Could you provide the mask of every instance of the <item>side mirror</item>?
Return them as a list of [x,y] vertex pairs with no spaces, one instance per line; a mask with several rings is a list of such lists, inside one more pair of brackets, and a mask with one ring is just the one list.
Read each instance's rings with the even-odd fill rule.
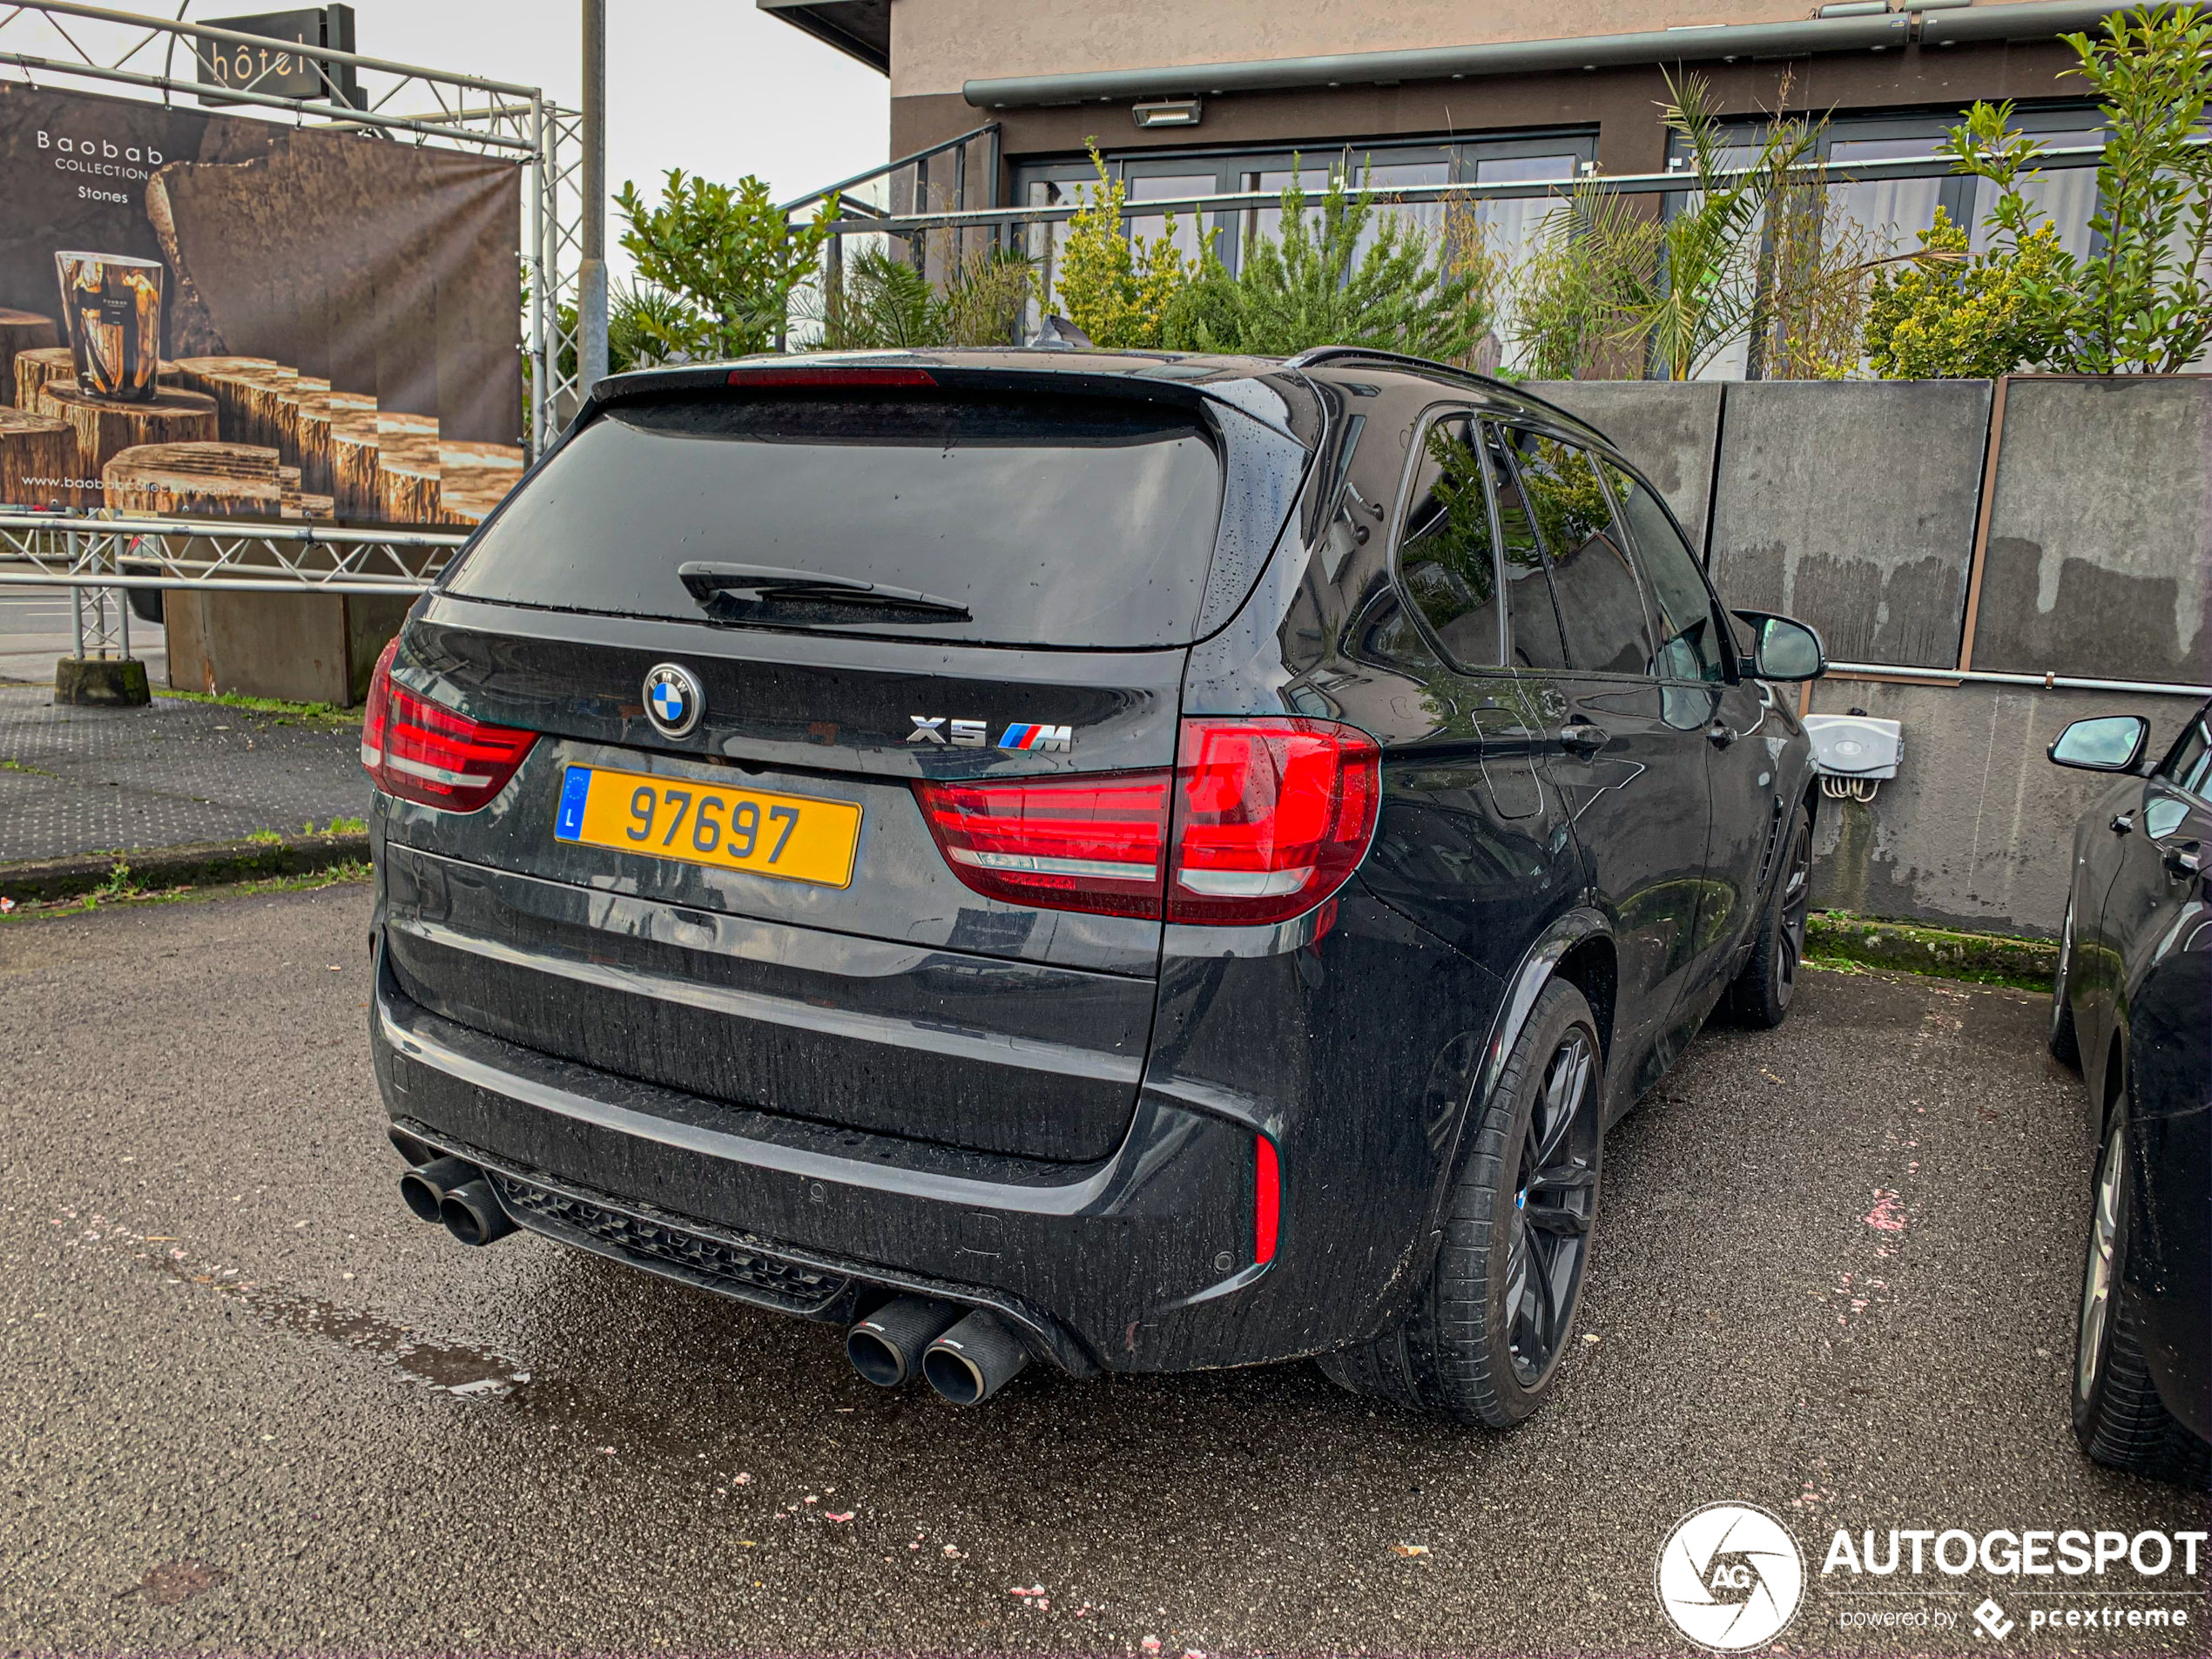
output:
[[1827,661],[1820,638],[1811,627],[1784,616],[1740,610],[1734,614],[1750,626],[1753,635],[1753,652],[1743,661],[1742,672],[1748,678],[1779,682],[1805,681],[1819,678],[1826,671]]
[[2137,771],[2148,746],[2150,730],[2148,720],[2137,715],[2095,717],[2075,721],[2066,726],[2047,750],[2048,759],[2059,765],[2104,772],[2131,773]]

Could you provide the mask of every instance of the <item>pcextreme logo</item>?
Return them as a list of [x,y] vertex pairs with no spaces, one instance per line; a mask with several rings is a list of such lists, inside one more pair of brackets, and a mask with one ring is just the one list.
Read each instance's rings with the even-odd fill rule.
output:
[[[2187,1629],[2201,1610],[2188,1602],[2211,1553],[2209,1531],[1930,1527],[1832,1528],[1818,1571],[1822,1596],[1838,1598],[1819,1619],[1843,1631],[1960,1631],[1992,1646],[2050,1632]],[[1660,1548],[1656,1572],[1656,1598],[1670,1622],[1688,1640],[1716,1652],[1739,1652],[1766,1646],[1791,1627],[1810,1588],[1804,1557],[1788,1527],[1765,1509],[1737,1502],[1716,1502],[1697,1508],[1676,1523]],[[1996,1581],[1993,1595],[1957,1583],[1971,1576]]]
[[1716,1651],[1734,1652],[1765,1645],[1786,1629],[1799,1607],[1804,1586],[1804,1563],[1795,1540],[1780,1521],[1763,1508],[1722,1501],[1702,1507],[1679,1521],[1660,1548],[1655,1582],[1660,1604],[1677,1629],[1693,1642]]

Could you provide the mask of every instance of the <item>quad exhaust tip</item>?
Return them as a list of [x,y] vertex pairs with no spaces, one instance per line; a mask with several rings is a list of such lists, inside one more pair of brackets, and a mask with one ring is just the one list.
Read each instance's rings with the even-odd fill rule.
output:
[[899,1388],[919,1372],[921,1356],[929,1345],[961,1319],[963,1311],[957,1304],[906,1295],[891,1301],[848,1328],[846,1348],[848,1359],[862,1379],[881,1388]]
[[922,1370],[925,1379],[941,1397],[954,1406],[974,1406],[987,1399],[1027,1366],[1029,1356],[1025,1345],[993,1314],[978,1309],[936,1338],[922,1353]]
[[478,1168],[458,1157],[446,1156],[408,1170],[401,1181],[401,1197],[412,1213],[423,1222],[443,1224],[455,1239],[466,1245],[482,1247],[517,1230],[487,1177]]

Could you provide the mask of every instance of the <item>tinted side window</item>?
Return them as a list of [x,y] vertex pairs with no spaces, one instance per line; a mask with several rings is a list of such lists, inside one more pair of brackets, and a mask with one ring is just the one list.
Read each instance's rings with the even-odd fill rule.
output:
[[1577,671],[1639,675],[1648,672],[1652,653],[1649,631],[1637,577],[1596,468],[1587,452],[1556,439],[1514,431],[1513,440],[1522,482],[1548,557],[1552,588],[1569,663]]
[[1694,559],[1662,503],[1643,483],[1616,467],[1606,469],[1618,497],[1646,577],[1659,637],[1653,671],[1662,678],[1717,682],[1724,678],[1723,662],[1732,643],[1717,631],[1711,599]]
[[1465,668],[1495,666],[1500,659],[1500,616],[1495,550],[1481,465],[1469,442],[1470,423],[1462,417],[1436,421],[1427,428],[1416,475],[1413,500],[1398,554],[1399,574],[1407,593],[1455,665]]
[[2203,715],[2193,719],[2161,768],[2161,774],[2177,787],[2198,795],[2206,794],[2208,782],[2212,782],[2212,732],[2209,732]]
[[1485,450],[1496,493],[1501,534],[1501,565],[1506,585],[1512,664],[1541,670],[1561,670],[1568,665],[1531,504],[1515,469],[1507,442],[1498,428],[1483,426]]

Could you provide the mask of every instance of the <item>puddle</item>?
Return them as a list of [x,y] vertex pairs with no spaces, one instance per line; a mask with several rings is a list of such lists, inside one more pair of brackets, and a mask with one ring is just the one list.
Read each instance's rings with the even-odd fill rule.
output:
[[267,1282],[239,1279],[235,1270],[196,1267],[181,1259],[182,1251],[172,1251],[169,1257],[141,1256],[146,1265],[166,1282],[210,1289],[241,1304],[266,1325],[362,1352],[388,1364],[410,1382],[467,1398],[504,1397],[515,1394],[531,1380],[531,1372],[496,1353],[464,1345],[440,1344],[374,1315],[287,1291]]

